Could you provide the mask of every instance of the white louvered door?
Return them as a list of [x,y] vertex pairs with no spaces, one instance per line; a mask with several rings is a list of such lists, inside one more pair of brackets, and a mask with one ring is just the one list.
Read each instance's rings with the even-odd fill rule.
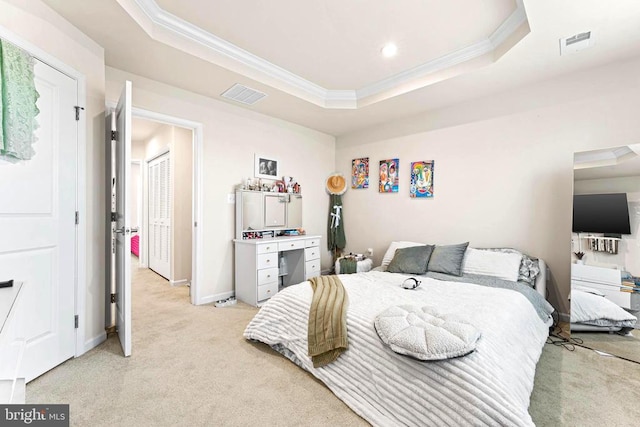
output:
[[170,279],[171,239],[171,180],[170,153],[166,153],[156,158],[149,162],[149,239],[149,268],[167,279]]

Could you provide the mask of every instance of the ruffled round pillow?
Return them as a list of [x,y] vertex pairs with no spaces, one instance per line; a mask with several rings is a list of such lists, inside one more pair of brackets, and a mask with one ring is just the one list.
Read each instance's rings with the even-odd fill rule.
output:
[[481,335],[479,330],[456,315],[451,313],[440,313],[436,307],[424,306],[403,305],[390,307],[375,318],[375,328],[381,340],[391,348],[394,352],[427,361],[440,360],[467,355],[475,350],[477,342]]

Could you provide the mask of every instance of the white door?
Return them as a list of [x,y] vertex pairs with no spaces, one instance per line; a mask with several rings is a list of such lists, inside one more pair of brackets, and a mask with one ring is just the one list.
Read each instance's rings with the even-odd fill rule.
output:
[[24,283],[19,307],[14,322],[16,329],[13,341],[26,340],[19,376],[29,381],[75,355],[75,299],[76,227],[75,220],[77,189],[77,124],[74,107],[77,103],[77,81],[36,60],[34,68],[36,88],[40,96],[37,103],[40,112],[37,117],[38,127],[35,132],[38,139],[33,146],[36,154],[30,159],[13,163],[0,160],[0,281],[12,279]]
[[170,157],[170,153],[165,153],[149,162],[149,255],[149,268],[167,279],[170,279],[171,239],[171,178]]
[[116,316],[116,326],[120,342],[125,356],[131,356],[131,247],[130,196],[129,182],[131,163],[131,106],[132,86],[130,80],[126,82],[114,113],[115,119],[115,191],[117,220],[114,233],[115,245]]

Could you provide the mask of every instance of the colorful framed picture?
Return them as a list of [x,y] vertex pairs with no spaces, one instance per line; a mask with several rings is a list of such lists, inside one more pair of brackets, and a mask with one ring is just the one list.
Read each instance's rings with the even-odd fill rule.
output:
[[278,161],[270,157],[260,156],[262,155],[255,154],[254,173],[254,177],[259,178],[277,180],[279,179],[278,168]]
[[379,173],[379,193],[391,193],[398,192],[398,180],[399,159],[394,159],[380,160]]
[[369,187],[369,158],[368,157],[364,158],[352,159],[352,177],[351,175],[353,189],[364,189]]
[[410,198],[430,198],[434,196],[434,188],[433,184],[434,180],[434,160],[428,161],[417,161],[411,163],[410,192]]

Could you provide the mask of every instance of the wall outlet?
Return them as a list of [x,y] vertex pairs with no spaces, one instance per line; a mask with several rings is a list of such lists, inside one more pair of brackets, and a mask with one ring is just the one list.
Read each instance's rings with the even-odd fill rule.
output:
[[227,197],[227,200],[228,204],[235,204],[235,194],[233,193],[229,193]]

